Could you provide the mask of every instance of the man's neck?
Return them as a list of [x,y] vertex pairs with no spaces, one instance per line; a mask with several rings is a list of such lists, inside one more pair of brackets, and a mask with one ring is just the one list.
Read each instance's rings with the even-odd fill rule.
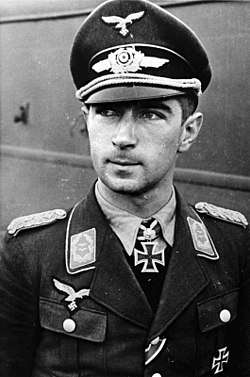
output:
[[154,188],[146,192],[137,195],[123,194],[115,192],[110,189],[99,179],[96,184],[100,194],[109,202],[118,208],[123,209],[139,217],[144,218],[149,218],[157,212],[170,200],[172,193],[173,187],[171,184],[166,186]]

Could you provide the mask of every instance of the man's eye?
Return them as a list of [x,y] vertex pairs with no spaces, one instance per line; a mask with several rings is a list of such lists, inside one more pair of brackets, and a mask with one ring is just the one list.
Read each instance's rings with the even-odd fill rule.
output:
[[163,114],[159,113],[161,112],[153,111],[143,111],[141,115],[142,118],[148,120],[159,120],[164,118]]
[[104,117],[114,117],[118,116],[118,112],[113,109],[99,109],[97,110],[97,114],[98,114]]

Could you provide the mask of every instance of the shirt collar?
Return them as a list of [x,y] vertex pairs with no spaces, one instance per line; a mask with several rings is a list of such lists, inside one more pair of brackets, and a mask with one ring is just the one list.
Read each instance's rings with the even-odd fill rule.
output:
[[[125,210],[115,206],[106,199],[103,195],[99,188],[97,180],[95,187],[95,192],[96,198],[101,208],[109,223],[109,224],[120,240],[128,254],[131,255],[132,254],[138,231],[141,221],[145,219],[132,214]],[[171,196],[168,202],[156,213],[152,217],[158,220],[161,226],[163,237],[167,243],[171,246],[173,246],[174,238],[175,217],[176,201],[176,197],[174,188],[173,187]]]

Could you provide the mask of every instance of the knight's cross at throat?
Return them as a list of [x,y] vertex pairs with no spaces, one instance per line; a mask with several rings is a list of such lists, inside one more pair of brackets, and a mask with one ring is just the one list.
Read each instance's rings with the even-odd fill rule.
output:
[[141,272],[154,273],[159,272],[157,264],[165,266],[165,246],[160,242],[161,230],[160,225],[157,220],[152,218],[152,219],[144,221],[140,225],[135,245],[134,252],[134,262],[135,266],[142,264]]

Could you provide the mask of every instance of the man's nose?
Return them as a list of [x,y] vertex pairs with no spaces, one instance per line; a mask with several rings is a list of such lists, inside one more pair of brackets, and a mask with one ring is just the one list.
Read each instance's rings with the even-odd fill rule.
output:
[[136,122],[132,113],[133,112],[128,112],[123,115],[120,119],[112,138],[112,144],[116,146],[123,149],[126,148],[133,148],[137,143],[137,139],[135,131],[136,123]]

